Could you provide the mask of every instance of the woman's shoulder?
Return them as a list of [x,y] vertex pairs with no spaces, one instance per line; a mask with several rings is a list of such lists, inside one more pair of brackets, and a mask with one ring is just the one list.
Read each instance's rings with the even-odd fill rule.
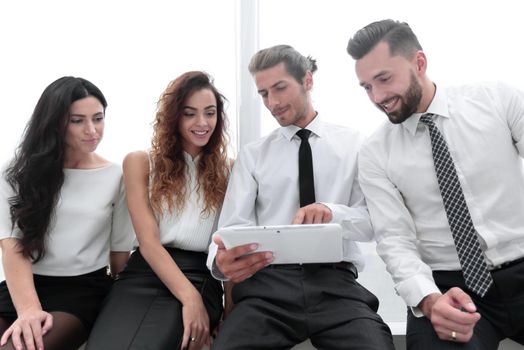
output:
[[150,160],[150,156],[149,152],[142,150],[137,150],[139,151],[134,151],[129,153],[124,157],[123,164],[124,169],[127,167],[132,166],[134,167],[147,165],[148,169],[149,167]]
[[139,151],[134,151],[129,153],[124,157],[123,164],[123,169],[124,173],[129,172],[135,172],[139,169],[142,174],[144,172],[149,173],[150,167],[150,157],[149,152],[141,150]]
[[127,154],[124,158],[123,164],[136,163],[142,163],[146,162],[149,163],[149,152],[142,150],[137,150],[139,151],[134,151]]

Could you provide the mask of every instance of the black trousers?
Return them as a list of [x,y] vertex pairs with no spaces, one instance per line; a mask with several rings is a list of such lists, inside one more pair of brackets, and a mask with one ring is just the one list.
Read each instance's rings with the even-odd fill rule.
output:
[[[106,299],[89,338],[86,350],[114,350],[141,349],[156,350],[179,349],[182,339],[183,331],[182,306],[156,275],[137,249],[132,255],[126,267],[112,287]],[[210,330],[214,329],[219,322],[222,312],[222,298],[223,294],[221,284],[211,276],[205,264],[207,253],[193,252],[170,248],[166,248],[182,271],[201,294],[210,320]]]
[[381,350],[394,349],[391,333],[388,327],[377,314],[378,304],[377,298],[357,282],[354,274],[350,271],[326,266],[313,269],[297,265],[293,268],[265,268],[233,288],[233,300],[236,305],[225,321],[212,347],[216,350],[235,349],[249,350],[266,349],[271,350],[288,349],[309,338],[317,349],[330,349],[361,350],[372,349]]
[[469,294],[473,300],[481,317],[475,327],[473,337],[469,343],[464,344],[440,340],[434,330],[429,320],[425,317],[417,318],[408,309],[407,328],[407,348],[415,350],[419,349],[428,350],[466,349],[471,350],[496,350],[500,341],[508,337],[524,346],[524,261],[522,260],[492,272],[494,283],[486,295],[482,298],[467,290],[461,271],[435,271],[433,275],[436,283],[443,293],[453,287],[459,287]]

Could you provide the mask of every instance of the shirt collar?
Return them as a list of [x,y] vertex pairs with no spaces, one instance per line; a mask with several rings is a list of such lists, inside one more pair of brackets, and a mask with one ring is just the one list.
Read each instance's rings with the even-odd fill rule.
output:
[[[310,130],[313,134],[319,137],[322,137],[324,133],[324,124],[320,120],[319,116],[317,111],[317,114],[313,120],[306,126],[306,129]],[[280,128],[280,132],[283,137],[289,141],[294,137],[297,131],[301,129],[301,128],[295,125],[291,125]]]
[[185,151],[182,151],[183,155],[186,162],[186,164],[190,165],[194,165],[200,159],[201,155],[201,153],[199,153],[193,160],[193,158],[190,154]]
[[415,113],[410,116],[407,120],[402,123],[403,128],[404,126],[413,136],[416,133],[420,118],[424,114],[429,113],[438,115],[446,118],[450,118],[450,115],[448,105],[448,99],[447,94],[445,89],[441,88],[436,88],[435,94],[431,103],[426,111],[422,113]]

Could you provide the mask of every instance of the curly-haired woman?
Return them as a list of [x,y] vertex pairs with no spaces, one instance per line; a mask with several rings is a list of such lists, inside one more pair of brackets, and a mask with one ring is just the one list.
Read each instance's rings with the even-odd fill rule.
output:
[[230,165],[226,153],[224,98],[214,86],[209,76],[202,72],[187,72],[171,82],[160,98],[154,126],[154,133],[151,151],[130,153],[124,160],[124,175],[129,208],[140,247],[132,254],[127,266],[115,283],[88,342],[87,349],[199,349],[210,342],[210,332],[218,324],[222,311],[222,288],[219,282],[213,279],[206,266],[207,250],[227,185]]

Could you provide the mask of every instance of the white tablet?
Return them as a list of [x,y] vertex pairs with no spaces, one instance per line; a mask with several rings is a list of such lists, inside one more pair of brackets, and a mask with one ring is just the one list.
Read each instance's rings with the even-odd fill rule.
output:
[[321,263],[338,262],[343,260],[342,227],[338,224],[312,224],[308,225],[257,226],[239,227],[229,227],[223,228],[215,233],[221,237],[224,244],[227,249],[241,245],[252,243],[257,243],[259,248],[255,251],[269,251],[273,252],[274,258],[273,264],[306,263]]

